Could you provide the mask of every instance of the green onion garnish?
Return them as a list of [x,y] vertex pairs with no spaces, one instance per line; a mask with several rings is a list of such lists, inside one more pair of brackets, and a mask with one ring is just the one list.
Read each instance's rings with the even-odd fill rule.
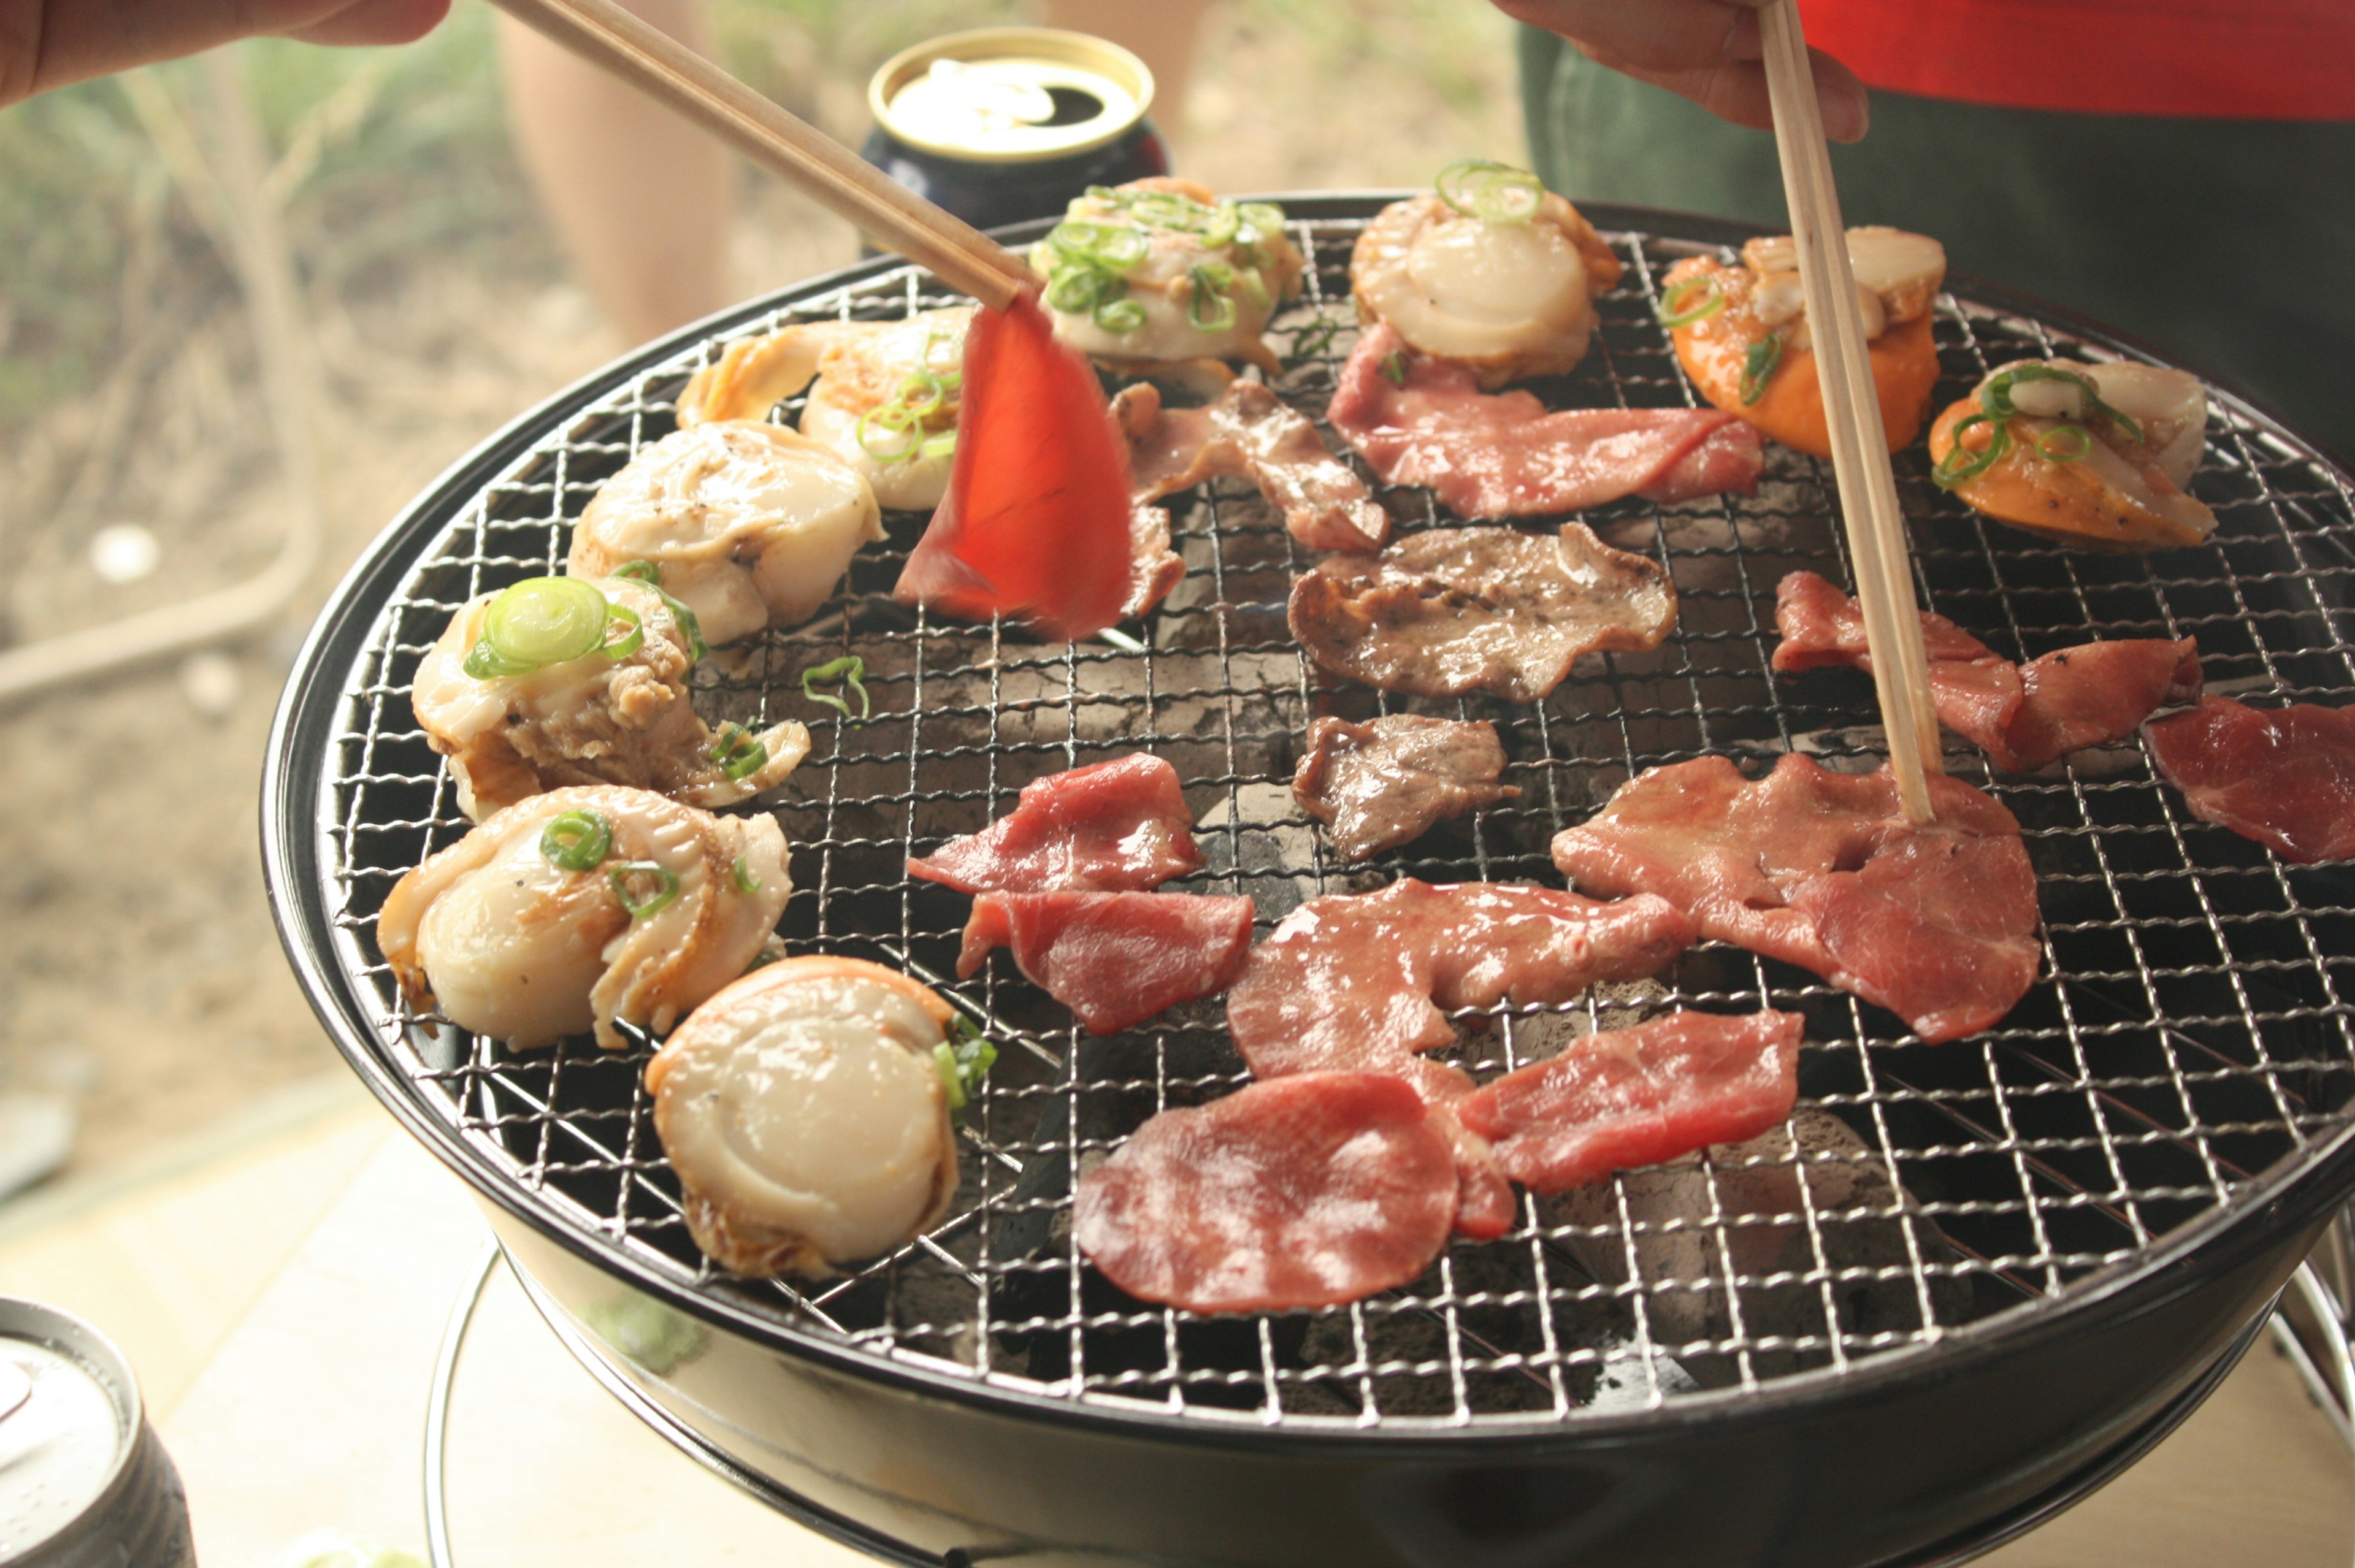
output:
[[661,584],[662,577],[660,564],[651,560],[641,560],[626,563],[613,570],[609,575],[613,577],[639,581],[658,588]]
[[1409,365],[1404,350],[1394,350],[1381,360],[1378,368],[1380,373],[1395,385],[1403,386],[1408,376]]
[[762,885],[757,876],[751,873],[747,857],[740,856],[735,859],[732,868],[734,884],[740,892],[748,895],[756,892]]
[[[634,580],[645,583],[663,601],[681,635],[691,664],[709,656],[710,650],[700,632],[698,619],[695,613],[661,587],[662,578],[660,564],[648,559],[626,563],[609,573],[611,577]],[[627,656],[625,652],[614,657]]]
[[[627,628],[624,635],[617,641],[606,641],[602,649],[610,660],[618,662],[634,655],[644,645],[645,638],[642,619],[635,612],[623,605],[609,604],[609,614],[612,621],[620,623]],[[610,638],[611,627],[609,623],[608,635]]]
[[1467,159],[1447,166],[1437,178],[1436,190],[1442,200],[1456,211],[1493,224],[1528,224],[1540,209],[1545,191],[1538,177],[1528,171],[1492,160]]
[[1284,362],[1285,370],[1290,371],[1309,361],[1328,354],[1334,339],[1346,324],[1342,320],[1328,317],[1316,320],[1295,331],[1291,339],[1288,352]]
[[543,857],[559,869],[569,871],[591,871],[605,859],[613,845],[610,823],[598,812],[584,809],[565,812],[551,819],[545,827],[538,845]]
[[[634,920],[645,918],[668,906],[678,896],[679,883],[677,875],[657,862],[648,860],[618,863],[609,869],[609,880],[620,902]],[[641,899],[635,892],[633,884],[641,880],[652,880],[655,891]]]
[[1149,242],[1141,229],[1130,225],[1071,219],[1058,225],[1048,236],[1048,244],[1061,256],[1114,272],[1125,272],[1144,261],[1149,252]]
[[1101,329],[1115,335],[1126,335],[1144,325],[1146,318],[1145,309],[1135,301],[1124,298],[1109,301],[1096,306],[1092,318]]
[[[1979,411],[1958,421],[1951,431],[1952,447],[1934,468],[1932,478],[1941,487],[1950,490],[1988,470],[2009,450],[2010,439],[2007,423]],[[1985,450],[1974,453],[1964,444],[1962,438],[1968,430],[1981,423],[1991,425],[1993,433]]]
[[742,726],[731,721],[722,723],[709,755],[731,780],[741,781],[755,773],[767,764],[769,757],[765,745]]
[[1237,279],[1234,269],[1220,263],[1209,262],[1194,267],[1188,272],[1189,295],[1188,313],[1189,323],[1198,329],[1209,332],[1222,331],[1235,325],[1236,306],[1229,292]]
[[995,1045],[968,1017],[961,1015],[950,1026],[949,1038],[934,1048],[934,1060],[950,1108],[958,1111],[967,1104],[981,1080],[999,1056]]
[[[922,416],[910,409],[886,404],[861,413],[854,430],[854,439],[864,453],[885,465],[921,457],[926,440],[918,431]],[[874,437],[879,433],[897,444],[878,445]]]
[[2057,464],[2072,463],[2082,459],[2090,453],[2094,438],[2083,426],[2062,422],[2041,433],[2035,443],[2038,455]]
[[[1726,300],[1715,279],[1708,275],[1686,279],[1672,286],[1664,293],[1657,306],[1659,317],[1665,326],[1673,329],[1688,325],[1714,315],[1724,307]],[[1692,303],[1697,293],[1701,296],[1698,303]]]
[[516,675],[579,658],[597,650],[604,640],[610,608],[603,594],[585,580],[565,577],[539,577],[514,584],[494,598],[485,616],[483,634],[463,665],[466,675],[480,679]]
[[1100,303],[1120,296],[1126,285],[1108,271],[1090,264],[1075,262],[1058,267],[1051,272],[1043,297],[1048,308],[1069,314],[1082,314],[1093,310]]
[[1771,335],[1751,347],[1746,355],[1744,371],[1738,389],[1741,400],[1745,406],[1756,403],[1764,396],[1768,381],[1778,364],[1783,351],[1783,344],[1779,336]]
[[2022,382],[2056,380],[2070,383],[2079,389],[2085,416],[2099,419],[2115,428],[2130,444],[2143,440],[2139,422],[2101,399],[2090,378],[2046,365],[2026,363],[1998,373],[1981,389],[1979,401],[1983,411],[1994,420],[2007,420],[2020,412],[2010,394],[2012,387]]
[[863,680],[866,670],[863,658],[854,654],[807,668],[802,673],[801,682],[805,697],[812,701],[830,707],[840,712],[846,720],[854,720],[849,706],[843,697],[815,689],[820,685],[841,681],[847,690],[858,698],[860,709],[854,721],[864,722],[871,716],[871,699]]

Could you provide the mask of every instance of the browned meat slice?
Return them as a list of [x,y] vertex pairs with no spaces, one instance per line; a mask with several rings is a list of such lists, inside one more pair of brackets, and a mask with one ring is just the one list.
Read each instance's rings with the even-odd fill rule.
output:
[[1400,540],[1373,558],[1330,556],[1295,583],[1287,613],[1291,630],[1320,667],[1384,689],[1442,697],[1483,690],[1519,702],[1540,701],[1564,678],[1580,655],[1603,649],[1646,650],[1657,646],[1674,626],[1677,595],[1665,571],[1650,560],[1604,545],[1584,524],[1565,523],[1555,539],[1499,527],[1429,529]]
[[1328,716],[1311,722],[1307,750],[1294,777],[1293,793],[1304,810],[1330,826],[1332,840],[1343,859],[1355,860],[1415,839],[1439,820],[1473,812],[1520,795],[1517,787],[1497,784],[1506,759],[1494,725],[1401,714],[1355,723]]
[[1121,611],[1123,620],[1142,616],[1159,603],[1184,576],[1184,561],[1172,549],[1167,510],[1140,499],[1133,503],[1129,520],[1132,560],[1129,592]]
[[1390,519],[1352,469],[1327,451],[1312,424],[1258,381],[1235,380],[1216,401],[1198,409],[1166,409],[1155,386],[1141,383],[1124,389],[1114,400],[1115,417],[1129,439],[1133,481],[1138,499],[1146,503],[1223,475],[1248,480],[1282,510],[1291,535],[1308,549],[1364,552],[1379,549],[1386,537]]

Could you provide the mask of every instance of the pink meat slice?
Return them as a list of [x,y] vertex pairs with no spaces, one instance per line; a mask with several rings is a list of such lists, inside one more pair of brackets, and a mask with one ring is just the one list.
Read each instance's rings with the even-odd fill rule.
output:
[[2302,704],[2261,710],[2229,699],[2207,695],[2195,709],[2147,724],[2144,731],[2160,773],[2180,790],[2195,817],[2227,827],[2268,848],[2286,860],[2304,864],[2355,859],[2355,710]]
[[1202,1313],[1274,1311],[1339,1305],[1406,1284],[1424,1272],[1444,1246],[1457,1203],[1449,1144],[1412,1087],[1395,1076],[1324,1072],[1254,1084],[1204,1106],[1167,1111],[1154,1117],[1077,1185],[1072,1219],[1077,1245],[1114,1285],[1142,1300]]
[[1755,429],[1717,410],[1596,410],[1550,411],[1528,391],[1484,394],[1469,367],[1418,355],[1387,323],[1367,330],[1342,368],[1327,414],[1332,424],[1389,483],[1428,486],[1457,515],[1467,517],[1513,517],[1579,510],[1635,495],[1668,502],[1726,490],[1753,491],[1764,464],[1763,442]]
[[[1926,612],[1921,614],[1934,707],[1943,724],[1977,744],[2001,772],[2031,773],[2074,751],[2124,740],[2158,707],[2197,697],[2202,680],[2196,640],[2120,639],[2055,651],[2022,667],[2005,660],[1945,617]],[[1861,612],[1857,602],[1815,572],[1794,572],[1778,585],[1777,621],[1783,638],[1772,659],[1773,668],[1788,673],[1839,665],[1871,671]]]
[[1197,408],[1164,408],[1158,390],[1147,382],[1126,387],[1113,402],[1115,419],[1129,442],[1133,481],[1139,503],[1150,502],[1221,476],[1247,480],[1282,510],[1289,533],[1308,549],[1366,552],[1381,547],[1391,521],[1355,471],[1326,449],[1313,424],[1258,381],[1236,380],[1214,402]]
[[950,840],[932,855],[909,859],[908,873],[965,891],[1142,891],[1203,866],[1175,769],[1164,760],[1138,753],[1042,777],[1023,787],[1015,810],[977,833]]
[[1689,915],[1700,934],[1805,967],[1904,1019],[1923,1041],[1950,1040],[1993,1026],[2025,995],[2039,968],[2035,879],[2014,817],[1988,795],[1942,774],[1929,780],[1935,821],[1919,829],[1904,821],[1887,767],[1867,775],[1833,774],[1805,756],[1785,755],[1765,779],[1750,782],[1723,756],[1652,769],[1624,785],[1598,816],[1555,837],[1554,862],[1581,889],[1607,895],[1659,894]]
[[1638,1026],[1585,1035],[1552,1058],[1517,1070],[1465,1096],[1455,1108],[1466,1129],[1488,1142],[1504,1174],[1540,1193],[1556,1192],[1600,1179],[1614,1171],[1658,1164],[1708,1146],[1753,1138],[1788,1119],[1796,1100],[1796,1054],[1805,1022],[1798,1015],[1769,1010],[1741,1018],[1681,1011]]
[[975,897],[958,964],[960,978],[976,974],[996,946],[1008,946],[1023,974],[1069,1008],[1092,1034],[1109,1034],[1142,1021],[1178,1003],[1223,991],[1236,980],[1249,954],[1254,907],[1251,898],[1174,893],[1056,891],[1039,893],[985,892]]

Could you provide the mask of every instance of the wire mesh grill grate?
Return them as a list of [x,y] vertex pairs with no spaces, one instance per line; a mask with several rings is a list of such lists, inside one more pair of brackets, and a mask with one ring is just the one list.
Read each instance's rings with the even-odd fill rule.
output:
[[[377,1050],[421,1103],[553,1217],[619,1263],[876,1357],[1069,1402],[1286,1425],[1529,1424],[1932,1349],[1944,1330],[2074,1288],[2216,1206],[2246,1202],[2341,1118],[2355,1086],[2355,1044],[2341,992],[2355,977],[2355,877],[2282,867],[2254,845],[2190,818],[2135,744],[2085,752],[2036,777],[1988,779],[1976,752],[1956,744],[1948,763],[2019,817],[2040,880],[2047,976],[1997,1030],[1936,1048],[1804,972],[1717,944],[1696,948],[1657,982],[1603,987],[1572,1007],[1465,1013],[1459,1061],[1481,1077],[1668,1003],[1804,1012],[1800,1119],[1753,1146],[1522,1206],[1507,1238],[1454,1244],[1424,1277],[1391,1295],[1325,1312],[1210,1320],[1137,1304],[1093,1275],[1070,1240],[1070,1183],[1150,1114],[1222,1094],[1246,1081],[1214,998],[1095,1040],[1000,959],[969,983],[952,979],[966,900],[902,874],[904,858],[984,825],[1036,775],[1144,748],[1170,760],[1184,781],[1209,865],[1177,887],[1255,896],[1263,931],[1303,898],[1415,877],[1558,882],[1545,847],[1642,768],[1714,752],[1763,762],[1794,748],[1859,767],[1878,749],[1868,681],[1840,673],[1772,679],[1774,588],[1791,569],[1848,577],[1825,465],[1776,448],[1758,493],[1665,507],[1633,500],[1583,514],[1605,540],[1659,559],[1681,596],[1678,634],[1655,654],[1591,657],[1543,704],[1404,702],[1318,677],[1284,628],[1285,592],[1309,560],[1256,495],[1225,483],[1172,504],[1186,579],[1124,646],[1052,646],[898,608],[889,592],[923,518],[899,514],[819,618],[698,670],[697,705],[709,719],[807,721],[816,744],[774,807],[794,848],[786,946],[870,956],[930,980],[986,1020],[1004,1054],[962,1121],[964,1179],[949,1221],[897,1253],[824,1284],[734,1281],[709,1272],[688,1240],[639,1079],[651,1045],[514,1052],[406,1011],[372,941],[376,912],[397,877],[468,827],[408,707],[416,662],[466,597],[561,565],[568,521],[634,451],[671,430],[670,400],[724,337],[612,388],[460,507],[410,566],[349,678],[319,809],[336,951],[374,1016]],[[2346,481],[2315,455],[2227,402],[2213,412],[2198,490],[2222,521],[2212,544],[2142,558],[2073,554],[1982,521],[1930,485],[1919,445],[1897,460],[1923,600],[2014,658],[2098,636],[2198,636],[2212,689],[2338,704],[2355,699],[2348,606],[2355,528]],[[1393,707],[1495,721],[1521,797],[1351,869],[1334,861],[1287,790],[1307,719]],[[1652,311],[1659,271],[1700,243],[1611,232],[1627,266],[1585,364],[1544,389],[1550,403],[1665,407],[1692,400]],[[1950,296],[1937,310],[1941,406],[2007,357],[2108,351],[2029,318]],[[1343,325],[1278,385],[1316,416],[1348,341],[1346,266],[1359,216],[1295,221],[1312,261],[1309,295],[1278,326]],[[815,318],[885,319],[950,301],[906,269],[783,302],[730,337]],[[849,651],[866,659],[875,716],[855,726],[803,699],[798,672]],[[1382,494],[1401,531],[1442,521],[1420,491]]]

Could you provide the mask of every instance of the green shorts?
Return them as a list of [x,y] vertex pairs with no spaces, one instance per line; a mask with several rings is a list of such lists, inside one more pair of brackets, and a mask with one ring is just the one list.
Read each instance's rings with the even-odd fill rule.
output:
[[[1891,225],[1940,238],[1954,269],[2053,300],[2252,392],[2304,435],[2345,459],[2355,452],[2355,125],[2088,115],[1987,107],[1875,91],[1870,133],[1861,144],[1832,149],[1845,221]],[[1550,34],[1521,28],[1521,77],[1533,165],[1549,186],[1577,200],[1627,202],[1783,225],[1787,221],[1772,135],[1727,124],[1677,96],[1595,65]]]

